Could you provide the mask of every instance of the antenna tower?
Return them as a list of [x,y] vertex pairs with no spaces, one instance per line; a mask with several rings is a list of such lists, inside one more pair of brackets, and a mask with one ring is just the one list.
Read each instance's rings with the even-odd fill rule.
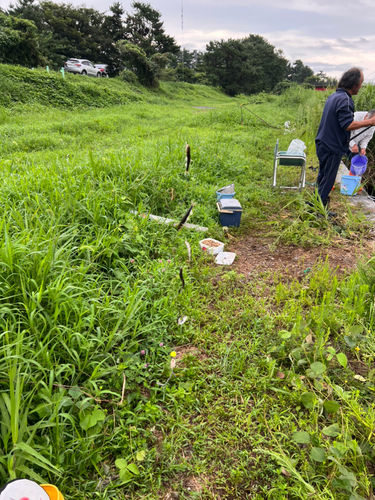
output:
[[182,78],[184,82],[184,35],[183,31],[184,27],[184,15],[183,4],[183,0],[181,0],[181,40],[182,46],[181,50],[182,58]]

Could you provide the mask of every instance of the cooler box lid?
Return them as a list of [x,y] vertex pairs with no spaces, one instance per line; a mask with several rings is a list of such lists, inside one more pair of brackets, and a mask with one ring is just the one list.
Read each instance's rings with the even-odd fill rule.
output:
[[239,201],[238,200],[233,198],[234,199],[224,199],[220,200],[219,204],[221,209],[224,210],[242,210],[242,207]]

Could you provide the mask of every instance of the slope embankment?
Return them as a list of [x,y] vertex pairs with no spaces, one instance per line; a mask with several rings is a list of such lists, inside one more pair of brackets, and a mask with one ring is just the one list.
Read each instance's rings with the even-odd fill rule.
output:
[[216,89],[201,85],[195,85],[179,82],[162,82],[158,89],[146,89],[140,85],[136,85],[125,82],[119,77],[115,78],[90,78],[86,76],[67,74],[63,75],[59,72],[48,72],[44,69],[30,69],[17,66],[5,65],[0,65],[0,107],[12,107],[19,104],[48,106],[52,107],[69,108],[87,107],[98,108],[120,105],[126,105],[132,102],[162,102],[166,100],[175,99],[191,101],[200,97],[202,98],[229,99]]

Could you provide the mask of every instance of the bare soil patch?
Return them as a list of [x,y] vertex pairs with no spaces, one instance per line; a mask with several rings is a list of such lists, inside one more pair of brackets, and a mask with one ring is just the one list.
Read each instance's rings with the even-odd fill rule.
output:
[[272,241],[267,239],[258,238],[251,236],[244,236],[238,241],[231,244],[230,250],[236,253],[238,257],[235,261],[232,267],[238,272],[245,275],[253,274],[258,274],[266,272],[278,272],[288,278],[302,278],[316,263],[328,260],[330,267],[335,270],[338,274],[349,272],[355,268],[358,261],[364,256],[370,256],[374,249],[374,241],[366,241],[360,246],[357,244],[346,244],[345,247],[337,247],[323,248],[319,247],[304,249],[304,248],[289,246],[278,246],[276,250],[272,251],[271,246]]
[[175,358],[177,363],[182,362],[184,357],[188,355],[191,355],[197,357],[197,359],[202,360],[206,359],[207,357],[200,349],[195,346],[191,345],[184,345],[175,348],[176,353],[176,357]]

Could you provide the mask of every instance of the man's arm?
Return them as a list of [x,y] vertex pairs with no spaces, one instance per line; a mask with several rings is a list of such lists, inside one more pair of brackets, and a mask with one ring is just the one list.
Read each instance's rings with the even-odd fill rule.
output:
[[365,128],[371,126],[375,126],[375,116],[371,118],[361,121],[354,121],[346,128],[346,132],[347,131],[357,130],[361,128]]

